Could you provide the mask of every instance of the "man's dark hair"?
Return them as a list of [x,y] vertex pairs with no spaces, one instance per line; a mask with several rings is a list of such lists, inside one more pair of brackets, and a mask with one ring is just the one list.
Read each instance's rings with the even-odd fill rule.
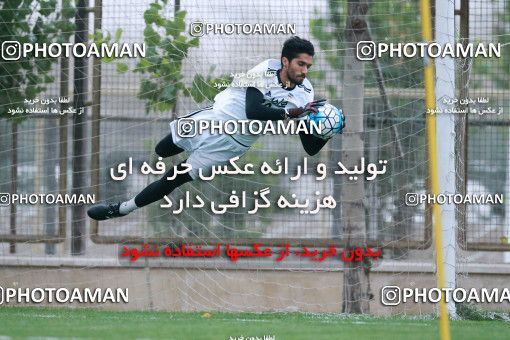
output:
[[285,41],[283,47],[282,51],[281,58],[286,57],[290,61],[295,58],[299,54],[304,53],[308,54],[313,57],[314,55],[314,48],[313,44],[309,41],[301,38],[297,36],[293,36]]

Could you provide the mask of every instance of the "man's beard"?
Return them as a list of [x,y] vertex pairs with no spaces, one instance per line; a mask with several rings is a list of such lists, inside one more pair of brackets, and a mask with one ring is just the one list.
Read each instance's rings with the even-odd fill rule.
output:
[[287,72],[287,76],[289,80],[293,83],[297,85],[301,85],[303,82],[305,78],[299,78],[293,77],[288,73]]
[[291,81],[297,85],[301,85],[303,83],[304,79],[304,78],[302,79],[291,79]]

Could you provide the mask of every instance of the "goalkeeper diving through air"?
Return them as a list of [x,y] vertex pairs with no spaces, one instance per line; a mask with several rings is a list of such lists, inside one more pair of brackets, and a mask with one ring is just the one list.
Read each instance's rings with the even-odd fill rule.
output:
[[[257,84],[253,81],[252,86],[242,87],[230,86],[215,96],[213,105],[178,118],[170,123],[170,133],[157,144],[155,151],[160,157],[169,157],[186,151],[190,154],[186,163],[191,165],[191,171],[187,172],[181,171],[187,168],[182,164],[172,168],[160,179],[150,184],[132,199],[124,202],[94,205],[87,212],[89,217],[96,220],[103,220],[124,216],[137,209],[162,199],[176,188],[199,177],[199,169],[206,172],[216,165],[227,164],[230,159],[244,154],[257,139],[259,135],[245,134],[212,134],[208,131],[191,137],[182,137],[178,132],[179,120],[183,118],[197,120],[243,120],[250,119],[263,121],[272,120],[298,119],[317,112],[327,103],[324,99],[314,101],[314,90],[306,76],[312,64],[315,49],[311,42],[296,36],[285,41],[280,60],[269,59],[252,68],[248,73],[263,75]],[[312,134],[300,132],[300,138],[304,149],[310,156],[318,153],[327,142],[332,135],[318,137]],[[344,114],[338,110],[336,134],[340,132],[345,126]],[[272,87],[268,84],[278,84]],[[175,179],[169,181],[167,177]],[[177,170],[178,175],[173,174]]]

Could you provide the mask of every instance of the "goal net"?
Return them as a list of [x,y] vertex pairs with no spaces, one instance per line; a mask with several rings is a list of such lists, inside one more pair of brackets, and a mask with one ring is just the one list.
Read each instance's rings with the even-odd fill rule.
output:
[[[76,43],[81,38],[85,42],[145,43],[146,58],[41,58],[0,61],[2,88],[0,131],[0,191],[5,197],[0,211],[0,286],[130,286],[132,299],[126,308],[171,310],[284,311],[342,312],[353,299],[367,301],[373,314],[430,314],[434,306],[408,303],[392,308],[380,304],[382,286],[434,287],[434,252],[430,205],[408,202],[409,195],[425,195],[429,180],[424,95],[423,58],[383,55],[372,60],[357,58],[357,40],[379,43],[422,43],[419,1],[387,0],[364,2],[327,0],[299,1],[125,1],[95,0],[83,23],[76,19],[81,8],[62,0],[55,6],[59,15],[44,15],[46,2],[35,2],[26,9],[25,23],[33,28],[38,13],[46,24],[58,22],[56,35],[43,28],[31,36]],[[294,34],[311,41],[316,50],[308,76],[317,99],[324,98],[344,111],[347,126],[341,135],[334,136],[317,155],[308,156],[296,135],[264,135],[236,162],[241,169],[253,164],[254,175],[224,173],[211,180],[195,180],[176,189],[168,197],[121,218],[95,222],[87,217],[88,202],[57,203],[16,201],[20,196],[73,194],[94,196],[95,203],[127,201],[160,177],[158,162],[168,168],[188,159],[185,153],[160,160],[154,151],[156,143],[168,134],[170,121],[213,104],[215,95],[238,74],[244,73],[266,59],[280,59],[283,42]],[[455,135],[455,153],[447,155],[454,163],[456,193],[509,195],[509,58],[495,58],[458,58],[450,72],[456,99],[471,98],[466,114],[455,114],[455,128],[452,132],[437,126],[438,138]],[[457,263],[445,263],[459,273],[458,287],[503,287],[510,252],[508,208],[506,204],[456,205],[456,236],[451,250],[457,252]],[[503,55],[509,51],[510,10],[508,2],[472,1],[455,15],[455,31],[447,33],[457,42],[500,43]],[[142,249],[145,243],[152,249],[200,246],[211,250],[220,245],[222,257],[122,257],[126,249]],[[363,280],[352,281],[343,274],[351,249],[368,247],[380,255],[359,260]],[[273,256],[234,259],[226,254],[227,246],[251,252],[255,244],[272,249]],[[3,19],[1,40],[16,40],[19,33]],[[311,251],[337,250],[336,255],[322,259],[304,256],[304,247]],[[25,79],[36,73],[44,91]],[[6,18],[17,9],[0,6],[0,14]],[[282,196],[291,203],[284,207],[278,203]],[[489,305],[482,307],[489,311],[502,306]],[[118,181],[120,166],[127,171]],[[325,197],[336,203],[328,208]],[[288,248],[288,256],[276,260]],[[351,295],[352,285],[361,286]]]

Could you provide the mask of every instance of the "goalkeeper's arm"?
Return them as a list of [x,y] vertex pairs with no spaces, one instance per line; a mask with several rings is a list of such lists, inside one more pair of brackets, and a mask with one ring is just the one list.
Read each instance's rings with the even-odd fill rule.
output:
[[318,153],[328,141],[315,136],[311,134],[303,133],[305,132],[300,132],[299,135],[304,149],[307,153],[308,155],[312,156]]
[[[252,87],[248,87],[246,93],[246,115],[248,119],[267,120],[282,120],[286,118],[286,113],[284,109],[276,109],[262,105],[263,101],[263,94],[257,89]],[[319,152],[327,142],[327,141],[309,134],[302,132],[299,134],[304,149],[307,153],[312,156]],[[293,113],[303,114],[304,109],[299,108],[288,110],[297,110]]]
[[249,86],[246,90],[246,107],[245,112],[248,119],[254,119],[263,121],[272,120],[284,120],[286,117],[286,113],[285,109],[278,109],[269,107],[262,104],[264,99],[263,94],[257,89]]
[[279,109],[268,107],[262,104],[264,100],[263,94],[257,89],[249,86],[246,91],[246,106],[245,111],[248,119],[254,119],[263,121],[272,120],[283,120],[287,118],[295,118],[300,117],[310,112],[317,112],[319,106],[324,104],[325,100],[318,101],[309,103],[303,108]]

